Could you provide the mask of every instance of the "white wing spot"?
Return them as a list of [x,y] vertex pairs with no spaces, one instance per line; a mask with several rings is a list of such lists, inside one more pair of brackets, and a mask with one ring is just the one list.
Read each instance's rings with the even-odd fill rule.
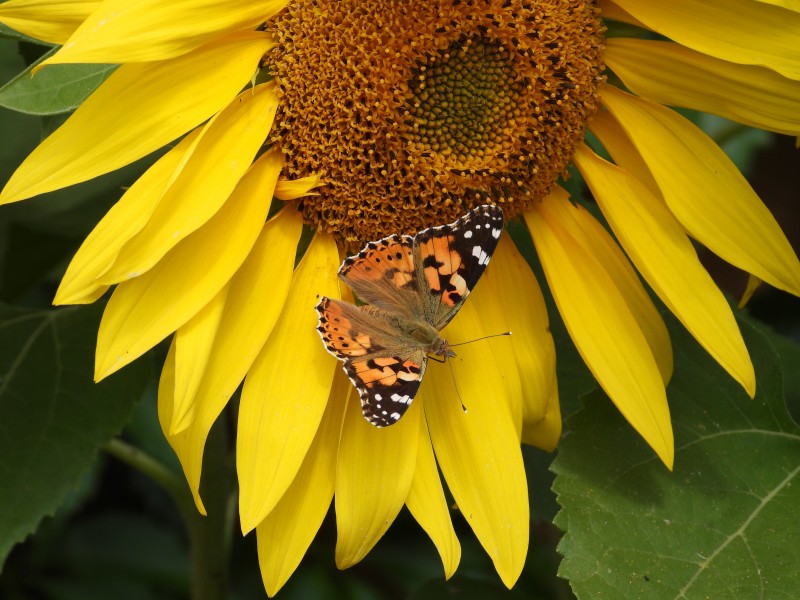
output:
[[382,401],[383,399],[381,395],[379,394],[375,394],[374,397],[374,399],[378,401]]
[[409,404],[411,400],[408,395],[399,396],[401,395],[395,393],[390,397],[393,401],[398,403]]
[[499,238],[502,232],[502,229],[494,229],[493,227],[492,231],[492,235],[495,239]]
[[464,232],[464,238],[466,238],[468,239],[472,237],[473,233],[471,230],[469,230]]
[[399,420],[401,416],[399,413],[395,412],[390,415],[390,418],[394,421],[395,421]]
[[472,251],[472,255],[478,258],[479,262],[479,265],[483,265],[488,264],[489,258],[479,245],[474,246]]

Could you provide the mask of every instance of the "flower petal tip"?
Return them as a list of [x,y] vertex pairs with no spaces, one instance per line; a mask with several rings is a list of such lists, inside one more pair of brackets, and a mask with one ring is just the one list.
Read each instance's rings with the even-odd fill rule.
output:
[[9,185],[5,185],[7,186],[0,193],[0,206],[13,203],[27,199],[29,198],[27,196],[19,190],[11,189]]
[[345,570],[361,562],[372,549],[377,541],[364,539],[359,546],[342,544],[337,541],[337,547],[335,553],[335,563],[338,570]]
[[338,552],[335,557],[335,562],[337,569],[341,570],[345,570],[357,564],[358,560],[352,560],[352,557],[340,556]]
[[110,374],[104,369],[99,366],[96,366],[93,378],[95,383],[99,383],[106,377]]
[[669,471],[672,472],[674,467],[674,444],[660,452],[657,452],[658,456]]
[[742,309],[747,305],[752,297],[762,284],[762,280],[755,276],[750,274],[747,281],[746,288],[741,297],[737,305],[737,308]]
[[745,355],[743,359],[735,369],[731,368],[723,364],[730,375],[741,385],[745,392],[751,399],[755,398],[757,386],[755,372],[752,362],[748,355]]
[[117,360],[112,362],[108,360],[108,356],[96,356],[96,362],[94,376],[94,380],[96,383],[101,381],[118,370],[118,369],[127,364],[122,362],[122,357],[118,357]]
[[199,494],[193,492],[194,500],[196,508],[200,515],[204,517],[207,516],[207,512],[201,499]]
[[251,532],[255,530],[259,523],[255,522],[253,517],[251,514],[243,512],[240,505],[240,524],[243,537],[244,536]]
[[503,584],[510,590],[514,587],[520,576],[524,565],[524,560],[521,564],[509,569],[501,569],[499,565],[495,564],[495,566]]

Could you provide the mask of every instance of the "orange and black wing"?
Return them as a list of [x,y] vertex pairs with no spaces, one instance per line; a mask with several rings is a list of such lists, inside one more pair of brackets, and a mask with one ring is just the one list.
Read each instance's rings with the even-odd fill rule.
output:
[[413,253],[413,238],[408,236],[393,235],[367,244],[361,252],[345,259],[339,270],[339,277],[348,284],[362,301],[388,311],[409,317],[422,318],[419,294],[416,278],[417,274]]
[[405,412],[417,393],[425,370],[427,359],[423,351],[408,345],[401,334],[393,328],[390,320],[380,318],[380,313],[337,300],[322,298],[316,308],[319,315],[318,331],[328,351],[344,363],[344,369],[360,395],[363,415],[371,423],[379,427],[388,426],[398,421]]
[[424,318],[440,331],[453,318],[485,270],[496,247],[504,226],[503,212],[498,206],[484,205],[474,209],[451,224],[423,230],[414,237],[414,257],[421,296],[425,305]]

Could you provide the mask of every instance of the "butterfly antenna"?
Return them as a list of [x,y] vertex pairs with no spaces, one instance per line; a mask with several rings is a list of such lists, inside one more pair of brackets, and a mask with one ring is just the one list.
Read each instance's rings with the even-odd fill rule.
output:
[[[433,357],[428,357],[439,362],[448,362],[450,368],[451,374],[458,399],[465,414],[468,412],[466,406],[465,406],[461,397],[451,360],[447,361],[444,357],[441,361]],[[453,347],[471,343],[494,337],[507,336],[511,335],[511,331],[507,331],[499,334],[492,334],[456,344],[450,344],[449,347]]]
[[453,381],[456,392],[463,411],[465,414],[468,412],[466,407],[464,404],[459,391],[453,368],[451,361],[447,361],[450,368]]
[[450,344],[450,347],[454,347],[471,343],[484,340],[490,338],[504,336],[508,336],[513,335],[511,331],[501,333],[497,334],[492,334],[480,337],[475,339],[462,342],[455,344]]

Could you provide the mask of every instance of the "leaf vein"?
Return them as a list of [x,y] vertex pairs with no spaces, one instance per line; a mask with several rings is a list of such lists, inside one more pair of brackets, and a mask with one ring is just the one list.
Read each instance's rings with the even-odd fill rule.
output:
[[[744,534],[747,528],[760,513],[781,490],[790,484],[793,479],[800,473],[800,466],[798,466],[785,477],[774,489],[764,496],[759,504],[743,522],[737,530],[732,533],[702,563],[698,565],[698,569],[682,589],[678,592],[678,598],[686,598],[686,593],[706,568],[737,538],[745,539]],[[761,584],[763,588],[763,580]]]

